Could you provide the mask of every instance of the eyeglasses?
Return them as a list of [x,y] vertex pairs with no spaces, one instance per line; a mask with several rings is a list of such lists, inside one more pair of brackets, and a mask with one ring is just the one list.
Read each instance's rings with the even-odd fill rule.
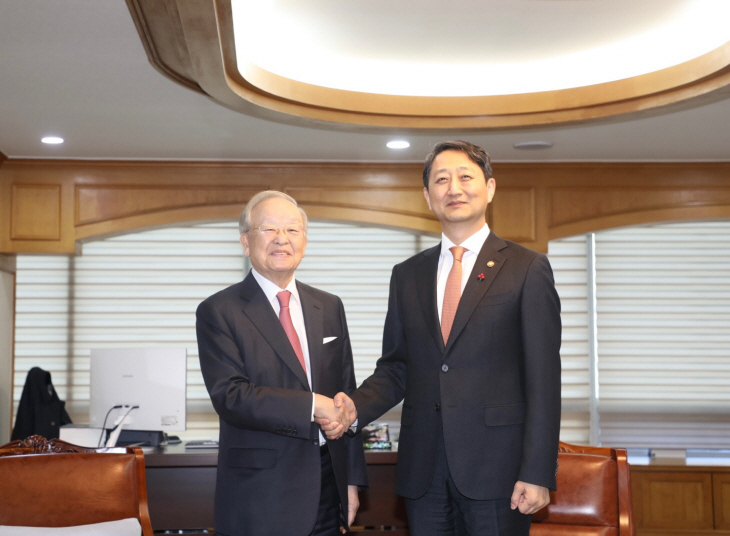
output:
[[258,231],[262,236],[269,237],[277,236],[280,231],[284,234],[291,237],[297,237],[305,233],[306,231],[303,224],[299,223],[292,224],[288,224],[283,227],[279,227],[272,224],[263,224],[251,229]]

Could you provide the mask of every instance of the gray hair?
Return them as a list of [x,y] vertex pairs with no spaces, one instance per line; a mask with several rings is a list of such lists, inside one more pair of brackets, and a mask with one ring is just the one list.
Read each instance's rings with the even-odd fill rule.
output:
[[288,201],[298,208],[302,218],[304,231],[306,235],[308,224],[308,219],[304,210],[299,206],[294,198],[282,192],[273,190],[265,190],[256,194],[251,198],[242,211],[239,218],[239,231],[241,235],[251,230],[252,226],[250,219],[250,215],[253,209],[260,203],[268,199],[278,197]]

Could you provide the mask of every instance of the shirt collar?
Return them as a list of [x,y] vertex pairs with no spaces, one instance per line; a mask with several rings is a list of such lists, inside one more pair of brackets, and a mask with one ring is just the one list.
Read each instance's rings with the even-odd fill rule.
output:
[[251,270],[252,274],[266,296],[269,302],[273,303],[277,302],[277,294],[283,290],[287,290],[291,292],[293,298],[299,303],[301,303],[299,297],[295,278],[294,276],[287,286],[283,289],[259,273],[253,268]]
[[469,237],[460,244],[454,244],[446,235],[442,233],[441,251],[440,255],[451,255],[450,248],[457,245],[465,248],[470,252],[478,254],[490,233],[490,229],[487,223],[485,222],[484,226],[478,231]]

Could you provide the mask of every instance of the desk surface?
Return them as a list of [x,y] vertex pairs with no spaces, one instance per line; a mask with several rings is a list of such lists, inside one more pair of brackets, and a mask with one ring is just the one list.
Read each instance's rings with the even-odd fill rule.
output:
[[708,471],[719,473],[730,472],[730,459],[718,457],[676,458],[666,457],[667,458],[647,457],[632,457],[628,457],[628,462],[632,471],[650,472],[668,470],[674,471],[689,472]]
[[[218,458],[218,449],[186,449],[184,443],[146,450],[144,454],[146,467],[216,467]],[[397,460],[397,451],[366,451],[365,456],[368,465],[388,465],[395,464]]]

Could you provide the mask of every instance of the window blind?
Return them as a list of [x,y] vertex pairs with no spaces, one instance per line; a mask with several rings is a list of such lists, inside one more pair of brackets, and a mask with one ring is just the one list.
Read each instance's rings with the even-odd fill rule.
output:
[[661,224],[596,232],[596,262],[598,305],[598,339],[601,429],[602,444],[632,447],[667,448],[727,448],[730,443],[730,275],[730,221]]
[[561,343],[562,391],[561,440],[572,443],[587,444],[590,436],[588,346],[586,237],[583,235],[550,241],[548,255],[554,274],[556,286],[561,302],[562,339]]

